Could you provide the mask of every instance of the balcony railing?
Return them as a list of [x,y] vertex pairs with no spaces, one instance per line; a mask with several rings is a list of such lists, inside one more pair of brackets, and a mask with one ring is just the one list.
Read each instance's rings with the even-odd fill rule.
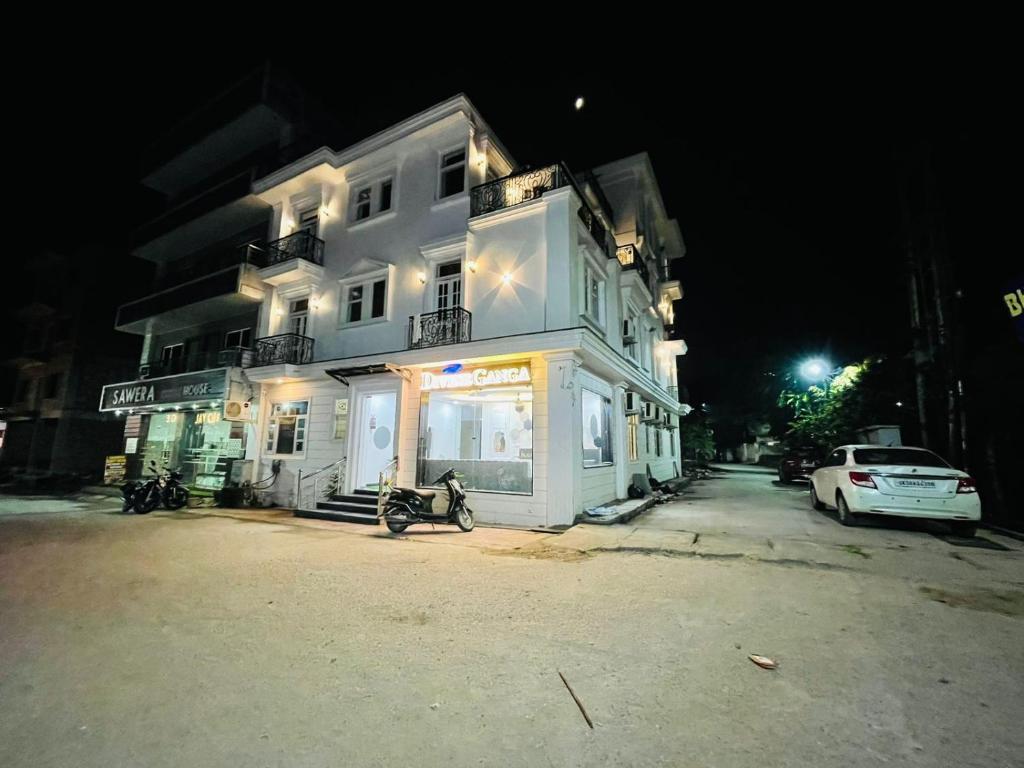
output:
[[281,364],[303,364],[311,362],[313,358],[314,338],[292,333],[288,333],[256,339],[251,362],[249,367],[254,367]]
[[572,185],[583,204],[579,211],[579,216],[601,247],[608,251],[607,231],[600,220],[593,212],[572,175],[561,162],[540,168],[520,172],[476,186],[471,191],[471,207],[470,216],[474,217],[515,206],[539,198],[546,192]]
[[629,269],[636,270],[640,275],[645,285],[653,292],[649,270],[641,255],[639,250],[632,244],[619,246],[616,251],[616,256],[623,269]]
[[188,355],[165,360],[157,360],[140,365],[138,374],[140,379],[159,377],[224,367],[248,367],[251,363],[253,350],[242,347],[234,347],[222,350]]
[[305,231],[300,231],[268,243],[265,264],[269,266],[293,259],[301,259],[317,265],[323,265],[324,241]]
[[472,316],[470,312],[460,307],[453,307],[409,317],[408,336],[408,348],[431,347],[471,341],[471,330]]

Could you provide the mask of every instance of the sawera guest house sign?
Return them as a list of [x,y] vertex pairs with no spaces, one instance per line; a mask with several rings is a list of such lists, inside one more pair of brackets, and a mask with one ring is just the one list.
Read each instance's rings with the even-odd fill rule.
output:
[[208,371],[105,385],[102,391],[100,410],[105,411],[158,408],[164,406],[203,404],[223,399],[226,389],[226,369]]

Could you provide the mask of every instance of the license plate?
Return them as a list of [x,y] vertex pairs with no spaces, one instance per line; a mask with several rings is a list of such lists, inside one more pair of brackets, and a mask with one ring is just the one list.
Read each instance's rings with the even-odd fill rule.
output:
[[895,485],[898,487],[921,488],[936,488],[936,485],[934,481],[906,479],[895,480]]

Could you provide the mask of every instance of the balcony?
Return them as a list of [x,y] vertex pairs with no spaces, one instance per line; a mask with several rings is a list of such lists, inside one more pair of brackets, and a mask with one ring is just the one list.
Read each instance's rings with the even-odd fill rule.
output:
[[324,241],[305,231],[299,231],[267,244],[259,275],[262,280],[273,285],[281,285],[306,280],[318,282],[323,275]]
[[624,271],[631,270],[636,272],[644,286],[647,290],[653,300],[655,294],[649,269],[640,252],[634,244],[627,244],[616,248],[616,257]]
[[511,207],[540,198],[546,192],[569,186],[574,189],[583,204],[578,212],[581,220],[599,245],[608,252],[608,239],[606,229],[590,207],[572,175],[562,163],[551,165],[514,174],[476,186],[471,191],[471,218]]
[[467,342],[471,340],[472,313],[463,308],[455,307],[409,317],[408,334],[408,349],[432,347]]
[[312,362],[313,356],[314,338],[292,333],[286,333],[257,339],[253,351],[248,367],[256,367],[276,365],[299,365]]
[[240,347],[195,354],[164,360],[158,360],[143,364],[139,367],[138,378],[143,379],[159,377],[226,367],[246,367],[251,364],[252,350],[245,348]]
[[[235,261],[232,266],[222,266],[223,261],[216,259],[195,266],[193,271],[169,275],[157,284],[158,290],[143,298],[121,305],[118,309],[115,328],[130,333],[144,334],[148,332],[162,333],[214,321],[233,314],[240,314],[255,307],[263,301],[264,289],[254,266],[249,263],[249,250],[242,250],[232,255],[227,261]],[[207,269],[213,270],[201,276],[190,276]]]

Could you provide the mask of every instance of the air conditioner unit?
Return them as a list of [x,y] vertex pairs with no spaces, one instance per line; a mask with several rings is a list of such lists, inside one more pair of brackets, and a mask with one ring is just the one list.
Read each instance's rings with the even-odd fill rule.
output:
[[636,325],[634,320],[628,318],[623,320],[623,342],[627,344],[635,343],[637,338]]
[[642,407],[641,411],[642,415],[642,420],[648,422],[657,420],[657,416],[655,414],[655,410],[657,407],[654,403],[646,401],[642,401]]
[[224,404],[223,414],[226,421],[251,421],[251,402],[234,400],[227,400]]
[[632,413],[639,413],[641,409],[641,400],[638,394],[634,392],[628,391],[625,394],[625,411],[627,414]]

